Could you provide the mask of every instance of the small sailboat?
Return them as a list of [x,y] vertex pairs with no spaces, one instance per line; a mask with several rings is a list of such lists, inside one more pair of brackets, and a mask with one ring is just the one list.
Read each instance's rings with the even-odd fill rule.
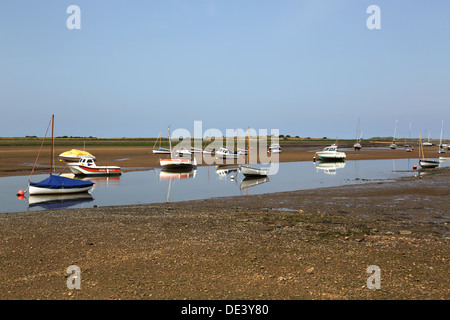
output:
[[430,133],[428,129],[428,140],[427,142],[423,142],[423,146],[433,146],[433,143],[430,142]]
[[361,132],[361,137],[359,133],[360,127],[360,120],[358,117],[358,127],[357,131],[356,142],[353,147],[354,147],[354,150],[358,150],[359,151],[362,147],[361,143],[360,142],[362,137],[362,133]]
[[411,123],[410,121],[409,130],[409,135],[408,146],[405,147],[405,151],[407,152],[411,152],[413,151],[413,147],[412,147],[410,142],[411,138],[410,140],[411,132]]
[[[269,173],[269,168],[263,168],[249,167],[249,151],[250,147],[249,134],[247,137],[245,154],[247,155],[246,158],[246,166],[240,166],[240,172],[246,177],[264,177],[268,175]],[[248,131],[249,133],[249,128]]]
[[425,159],[424,155],[423,146],[420,133],[419,134],[419,156],[420,154],[422,155],[422,159],[419,159],[419,165],[423,168],[434,168],[438,166],[440,162],[438,161],[433,160]]
[[[36,183],[29,181],[28,191],[30,195],[66,194],[73,193],[80,193],[89,191],[93,187],[94,183],[90,181],[85,181],[74,179],[69,178],[53,174],[53,137],[54,119],[54,115],[52,115],[51,123],[52,125],[51,155],[50,170],[50,176],[42,181]],[[33,172],[31,172],[30,179]]]
[[443,127],[444,121],[442,120],[441,130],[440,141],[439,146],[438,153],[446,153],[445,147],[442,143],[443,133]]
[[163,169],[168,170],[177,170],[181,169],[182,170],[191,169],[197,166],[197,162],[195,156],[194,158],[188,157],[190,158],[179,158],[173,157],[173,153],[171,143],[170,126],[168,129],[169,135],[169,139],[170,153],[171,157],[166,159],[160,159],[160,164]]
[[[161,145],[161,131],[159,137],[157,140],[156,140],[152,150],[154,154],[170,154],[171,152],[171,150],[166,148],[162,148]],[[159,148],[155,150],[156,144],[159,140]]]
[[398,120],[396,120],[394,131],[393,141],[391,145],[390,144],[390,149],[396,149],[397,147],[396,143],[395,142],[396,133]]

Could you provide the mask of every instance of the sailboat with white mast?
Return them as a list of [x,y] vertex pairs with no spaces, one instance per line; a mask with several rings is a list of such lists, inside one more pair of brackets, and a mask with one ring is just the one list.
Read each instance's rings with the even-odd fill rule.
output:
[[163,169],[168,170],[187,169],[191,169],[197,166],[197,162],[195,157],[182,158],[176,157],[173,156],[173,152],[171,144],[171,140],[170,127],[168,129],[169,135],[170,157],[170,159],[160,159],[160,164],[162,168]]
[[391,145],[390,146],[391,149],[396,149],[397,147],[396,143],[395,142],[396,132],[397,128],[398,120],[396,120],[395,125],[394,132],[393,141]]
[[359,136],[360,126],[360,120],[358,117],[358,126],[357,131],[356,142],[353,147],[354,147],[354,149],[359,151],[362,147],[360,142],[362,137],[362,132],[360,137],[360,134]]
[[442,143],[443,133],[443,128],[444,120],[442,120],[441,131],[440,140],[438,153],[446,153],[446,151]]
[[411,123],[410,121],[409,130],[409,136],[408,145],[405,149],[406,152],[411,152],[413,151],[413,147],[411,145]]

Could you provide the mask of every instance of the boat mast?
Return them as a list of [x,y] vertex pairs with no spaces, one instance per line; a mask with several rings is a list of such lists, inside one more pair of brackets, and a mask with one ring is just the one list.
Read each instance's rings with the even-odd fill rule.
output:
[[172,158],[172,152],[171,141],[170,126],[168,128],[169,140],[169,144],[170,150],[171,160]]
[[394,132],[393,143],[395,143],[395,141],[397,126],[398,120],[396,120],[396,122]]
[[53,172],[53,151],[54,135],[54,116],[52,113],[52,132],[51,147],[51,151],[50,168],[50,174],[54,173]]

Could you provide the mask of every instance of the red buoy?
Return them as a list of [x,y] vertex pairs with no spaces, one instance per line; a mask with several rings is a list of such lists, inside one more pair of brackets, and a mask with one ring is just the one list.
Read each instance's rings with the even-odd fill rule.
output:
[[17,193],[18,196],[24,196],[25,192],[23,190],[19,190]]

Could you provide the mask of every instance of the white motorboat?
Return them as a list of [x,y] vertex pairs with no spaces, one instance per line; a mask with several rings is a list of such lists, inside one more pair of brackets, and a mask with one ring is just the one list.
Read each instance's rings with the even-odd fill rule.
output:
[[222,158],[237,158],[244,155],[244,152],[240,151],[233,152],[226,148],[225,147],[221,147],[218,151],[215,152],[215,155]]
[[86,158],[95,159],[97,158],[88,152],[83,150],[73,149],[72,149],[69,151],[64,152],[59,155],[59,158],[67,162],[77,162],[82,158]]
[[321,160],[326,161],[341,161],[345,159],[347,155],[343,152],[339,152],[336,144],[332,144],[331,146],[326,147],[321,151],[316,152],[316,154]]
[[244,166],[242,166],[241,165],[240,170],[246,177],[253,176],[267,176],[269,172],[269,169],[267,168],[256,168]]
[[191,151],[184,148],[183,148],[176,150],[176,154],[177,152],[178,156],[183,157],[191,156],[192,152]]
[[271,144],[269,147],[269,152],[272,153],[281,153],[282,148],[281,147],[279,144]]
[[439,161],[442,162],[450,162],[450,157],[439,157]]
[[82,158],[76,163],[72,163],[68,164],[69,169],[76,175],[90,175],[88,176],[97,175],[121,175],[121,168],[117,166],[100,166],[96,165],[93,159],[87,158]]

